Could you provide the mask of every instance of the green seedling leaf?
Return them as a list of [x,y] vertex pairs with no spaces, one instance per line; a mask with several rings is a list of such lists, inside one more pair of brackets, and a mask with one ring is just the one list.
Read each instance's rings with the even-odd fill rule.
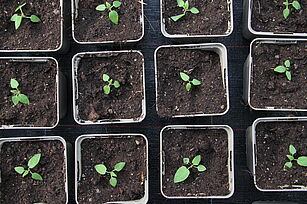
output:
[[12,22],[16,21],[16,20],[19,15],[18,14],[14,14],[10,19],[10,21],[14,21]]
[[296,149],[293,145],[289,145],[289,151],[292,155],[296,154]]
[[289,5],[289,2],[288,3],[287,1],[282,3],[287,6]]
[[19,91],[17,90],[10,90],[11,93],[15,94],[19,94]]
[[201,155],[198,155],[194,157],[192,161],[192,164],[195,166],[199,165],[201,160]]
[[182,182],[187,179],[190,174],[190,170],[186,167],[185,166],[181,166],[176,172],[174,178],[174,183],[177,183]]
[[122,3],[119,1],[114,1],[113,4],[114,7],[116,8],[120,7]]
[[291,65],[291,64],[290,60],[286,60],[284,63],[284,64],[288,69]]
[[184,16],[186,15],[184,14],[179,14],[181,15],[173,16],[172,15],[171,19],[176,22],[177,21],[183,17]]
[[15,88],[14,89],[18,88],[19,84],[17,80],[15,79],[11,79],[10,82],[11,88]]
[[283,15],[285,19],[287,19],[290,13],[290,12],[289,8],[285,8],[283,11]]
[[37,173],[32,173],[32,179],[37,180],[38,180],[42,181],[43,179],[41,175]]
[[198,171],[201,172],[206,171],[206,167],[204,165],[200,165],[198,166],[197,167]]
[[301,166],[307,167],[307,157],[306,156],[302,156],[297,159],[297,163]]
[[12,96],[12,101],[14,105],[17,105],[19,102],[19,98],[16,96]]
[[180,76],[183,81],[189,81],[190,77],[186,74],[182,72],[180,72]]
[[16,12],[22,8],[22,7],[26,5],[26,3],[21,4],[23,5],[18,6],[15,10],[15,12]]
[[283,73],[288,69],[286,67],[282,66],[278,66],[274,69],[274,71],[279,73]]
[[106,1],[106,6],[108,9],[111,8],[111,4],[107,2]]
[[198,12],[200,11],[196,8],[194,7],[190,9],[191,13],[196,14],[200,13]]
[[197,80],[198,79],[193,79],[192,82],[193,85],[198,86],[196,85],[201,85],[201,81]]
[[184,5],[184,9],[187,10],[189,9],[189,4],[188,0],[186,1],[185,1]]
[[113,84],[115,88],[119,88],[120,87],[120,83],[118,81],[114,81],[114,84]]
[[14,170],[19,174],[23,174],[25,170],[24,167],[15,167]]
[[291,162],[287,162],[283,165],[286,167],[291,168],[293,166]]
[[95,165],[95,169],[99,174],[104,175],[107,171],[107,170],[106,166],[102,164],[97,164],[99,165]]
[[21,18],[23,17],[18,15],[15,19],[15,29],[17,30],[20,26],[23,18]]
[[177,0],[178,7],[184,7],[184,1],[182,0]]
[[183,163],[185,164],[189,164],[190,160],[189,162],[189,158],[183,158]]
[[186,90],[189,91],[191,90],[192,86],[190,82],[186,84]]
[[111,90],[109,85],[106,85],[102,88],[104,89],[104,93],[107,95],[111,93],[110,92]]
[[294,1],[293,0],[292,5],[296,10],[300,10],[301,8],[301,6],[299,2],[298,1]]
[[28,166],[30,169],[35,167],[39,162],[41,157],[41,156],[40,152],[39,154],[35,154],[28,162]]
[[23,177],[27,176],[29,174],[29,170],[28,170],[24,171],[24,172],[22,176]]
[[17,95],[17,96],[20,102],[26,104],[30,104],[30,102],[27,96],[23,94],[21,94]]
[[291,155],[287,155],[287,158],[292,161],[293,159],[294,161],[294,157]]
[[39,17],[35,15],[31,15],[30,18],[31,22],[35,23],[40,22],[41,22],[41,21]]
[[121,162],[117,163],[114,167],[114,171],[118,171],[118,172],[122,170],[125,166],[126,163],[124,162]]
[[109,18],[114,24],[118,24],[118,13],[114,10],[113,10],[109,12]]
[[111,177],[109,181],[110,185],[114,187],[116,187],[117,183],[117,179],[113,177]]
[[103,5],[98,5],[96,8],[96,10],[101,11],[105,11],[106,9],[106,8],[105,4],[101,4]]
[[286,76],[289,81],[291,81],[292,77],[291,76],[291,72],[287,71],[286,72]]
[[103,74],[102,79],[104,80],[102,81],[108,82],[110,78],[107,74]]
[[117,175],[112,171],[111,173],[110,171],[110,176],[113,177],[117,177]]

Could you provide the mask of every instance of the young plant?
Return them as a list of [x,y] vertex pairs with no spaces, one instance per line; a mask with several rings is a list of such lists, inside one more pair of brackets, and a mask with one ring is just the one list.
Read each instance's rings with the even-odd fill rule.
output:
[[16,105],[20,102],[24,104],[28,104],[30,103],[28,97],[24,94],[22,94],[18,88],[19,86],[19,82],[15,79],[11,79],[10,81],[10,85],[13,90],[9,91],[14,94],[12,97],[12,101],[14,105]]
[[39,154],[35,154],[32,158],[29,159],[28,164],[28,168],[26,169],[23,167],[19,166],[14,168],[15,171],[23,177],[27,176],[30,172],[32,179],[41,181],[42,180],[43,180],[42,176],[40,174],[32,172],[31,169],[35,168],[38,164],[40,160],[41,156],[40,152]]
[[284,166],[284,170],[286,170],[286,167],[291,168],[292,168],[293,164],[291,163],[294,161],[296,161],[298,165],[302,166],[307,167],[307,156],[301,156],[296,159],[295,158],[294,156],[297,152],[296,148],[292,145],[289,145],[289,151],[291,155],[287,155],[287,157],[290,161],[285,163]]
[[113,79],[110,78],[109,75],[105,74],[103,74],[102,78],[104,82],[108,82],[108,84],[103,87],[104,91],[104,92],[106,95],[110,94],[111,90],[111,86],[114,86],[116,89],[120,87],[120,83],[117,81],[115,80],[113,83]]
[[113,3],[111,4],[107,2],[104,4],[98,5],[96,8],[96,10],[101,11],[106,11],[106,9],[109,13],[108,15],[110,20],[115,24],[118,24],[119,19],[119,15],[118,15],[117,11],[111,9],[114,7],[114,8],[118,8],[123,4],[119,1],[113,1]]
[[29,16],[25,15],[22,9],[26,4],[27,3],[25,3],[21,5],[15,9],[15,12],[21,11],[20,12],[20,14],[15,13],[12,17],[11,18],[10,20],[13,22],[15,22],[15,29],[17,30],[20,26],[22,22],[22,21],[25,17],[25,19],[30,19],[31,22],[36,23],[41,22],[40,18],[38,16],[34,15]]
[[289,5],[291,5],[294,9],[299,10],[301,9],[301,6],[299,2],[298,1],[294,1],[291,3],[290,4],[288,0],[284,1],[283,3],[286,7],[283,11],[283,15],[285,19],[287,19],[290,13]]
[[193,158],[192,163],[190,163],[190,159],[188,158],[183,158],[183,163],[186,165],[188,165],[188,167],[184,166],[184,165],[178,168],[175,174],[174,179],[174,183],[177,183],[185,181],[189,176],[190,174],[190,169],[194,167],[195,168],[200,172],[202,172],[206,170],[206,168],[205,166],[200,164],[201,159],[201,155],[198,155]]
[[177,3],[178,7],[182,8],[183,10],[183,14],[178,15],[174,16],[171,17],[172,20],[176,22],[177,21],[182,18],[182,17],[186,15],[187,12],[190,12],[194,14],[198,14],[199,12],[199,10],[197,8],[193,7],[190,9],[189,8],[189,1],[187,0],[186,1],[182,0],[177,0]]
[[95,169],[98,173],[102,175],[109,174],[110,176],[109,182],[111,186],[116,187],[117,183],[117,174],[114,172],[119,172],[124,168],[126,163],[124,162],[120,162],[115,165],[113,170],[111,171],[107,171],[107,167],[103,164],[101,164],[95,165]]
[[289,69],[291,65],[291,64],[290,60],[286,60],[284,63],[284,65],[276,66],[278,67],[274,68],[274,71],[280,73],[285,73],[286,76],[289,81],[291,81],[291,71],[290,73]]
[[183,81],[187,82],[186,86],[185,87],[187,91],[190,91],[192,87],[192,85],[197,86],[202,84],[201,81],[200,81],[196,79],[194,79],[190,80],[190,77],[186,74],[182,72],[180,72],[180,76]]

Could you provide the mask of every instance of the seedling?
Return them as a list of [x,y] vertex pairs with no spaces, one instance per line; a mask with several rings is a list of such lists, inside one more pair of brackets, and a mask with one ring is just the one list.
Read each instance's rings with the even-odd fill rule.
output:
[[305,167],[307,167],[307,156],[301,156],[296,159],[295,158],[294,156],[297,152],[296,148],[292,145],[289,145],[289,151],[291,155],[287,155],[287,157],[290,161],[285,163],[284,166],[284,170],[287,170],[286,167],[291,168],[292,168],[293,164],[293,163],[291,162],[296,161],[298,165]]
[[[21,5],[15,9],[15,13],[12,17],[11,18],[10,20],[13,22],[15,22],[15,29],[17,30],[20,26],[22,22],[22,21],[25,17],[25,19],[30,19],[31,22],[36,23],[41,22],[40,18],[38,16],[34,15],[29,16],[25,15],[22,9],[26,4],[27,3],[25,3]],[[20,14],[17,14],[16,11],[17,12],[20,11]]]
[[111,186],[116,187],[117,183],[117,174],[114,172],[119,172],[124,168],[126,163],[124,162],[120,162],[115,165],[113,170],[111,171],[107,171],[107,167],[103,164],[101,164],[95,165],[95,169],[98,173],[102,175],[109,174],[110,176],[109,182]]
[[110,20],[115,24],[118,24],[119,19],[119,15],[118,15],[117,11],[111,9],[114,7],[114,8],[118,8],[123,4],[119,1],[113,1],[113,3],[111,4],[107,2],[104,4],[98,5],[96,8],[96,10],[101,11],[106,11],[106,9],[109,13],[108,15]]
[[193,158],[192,163],[190,163],[190,159],[188,158],[183,158],[183,163],[186,165],[188,165],[188,167],[184,166],[184,165],[177,169],[177,170],[174,177],[174,183],[177,183],[185,181],[189,176],[190,174],[190,169],[194,167],[195,168],[200,172],[202,172],[206,170],[206,168],[205,166],[200,164],[201,159],[201,155],[198,155]]
[[108,85],[106,85],[103,87],[104,91],[104,92],[106,95],[110,94],[111,90],[111,86],[114,86],[116,89],[120,87],[120,83],[119,82],[115,80],[114,82],[113,79],[110,78],[109,75],[105,74],[103,74],[102,78],[104,82],[108,82]]
[[287,19],[290,13],[289,5],[292,5],[293,8],[297,10],[300,10],[301,8],[301,6],[299,2],[298,1],[294,1],[291,3],[290,4],[288,0],[284,1],[283,3],[286,7],[283,11],[283,15],[285,19]]
[[190,76],[189,76],[186,74],[182,72],[180,72],[180,76],[183,81],[187,82],[187,84],[185,86],[186,90],[189,91],[191,90],[192,86],[192,85],[197,86],[202,84],[201,81],[200,81],[196,79],[194,79],[190,80]]
[[197,8],[193,7],[190,9],[189,8],[189,1],[187,0],[186,1],[182,0],[177,0],[177,3],[178,7],[182,8],[183,10],[183,14],[178,15],[174,16],[171,17],[172,20],[176,22],[177,21],[182,18],[182,17],[186,15],[187,12],[190,12],[194,14],[198,14],[199,12],[199,10]]
[[22,94],[18,88],[19,86],[19,82],[15,79],[11,79],[10,81],[10,85],[13,90],[9,91],[15,95],[13,96],[12,97],[12,101],[14,105],[16,105],[20,102],[24,104],[28,104],[30,103],[28,97],[24,94]]
[[32,179],[41,181],[42,180],[43,180],[42,176],[40,174],[32,172],[31,169],[35,168],[38,164],[40,160],[41,156],[40,152],[39,154],[35,154],[32,158],[29,159],[28,164],[28,169],[26,169],[23,167],[19,166],[14,168],[15,171],[23,177],[27,176],[30,172]]
[[291,65],[291,64],[290,60],[286,60],[284,63],[284,65],[276,66],[278,67],[274,68],[274,71],[280,73],[285,73],[286,76],[289,81],[291,81],[291,71],[290,73],[289,69]]

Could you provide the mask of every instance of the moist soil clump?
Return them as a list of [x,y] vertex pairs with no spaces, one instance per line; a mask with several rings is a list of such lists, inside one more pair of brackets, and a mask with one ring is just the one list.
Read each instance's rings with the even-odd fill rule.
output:
[[[12,203],[21,204],[30,203],[65,204],[67,199],[65,190],[66,174],[64,152],[65,149],[63,145],[60,141],[43,141],[39,142],[5,142],[1,148],[1,160],[0,158],[1,166],[1,203]],[[13,169],[18,166],[27,167],[28,160],[37,153],[41,153],[41,158],[39,164],[31,171],[38,173],[43,177],[43,181],[39,181],[32,179],[30,174],[24,177],[24,178]]]
[[[258,0],[252,0],[252,6],[251,25],[252,29],[259,32],[263,32],[286,33],[307,33],[307,13],[305,9],[307,8],[307,1],[298,1],[302,5],[300,10],[295,9],[289,4],[290,14],[286,20],[283,15],[283,10],[287,7],[282,3],[286,1]],[[289,1],[290,3],[294,1]]]
[[256,133],[257,153],[256,157],[257,161],[256,172],[256,178],[257,186],[263,189],[282,189],[282,186],[286,186],[289,185],[288,189],[293,188],[292,185],[296,185],[307,186],[307,182],[306,178],[307,172],[306,167],[299,166],[294,160],[293,163],[293,167],[284,171],[284,164],[289,161],[286,155],[290,155],[289,150],[289,145],[293,144],[297,151],[295,158],[307,155],[307,122],[266,122],[264,123],[259,123],[256,127]]
[[[197,50],[174,48],[160,48],[157,53],[157,95],[158,93],[157,101],[158,113],[160,117],[169,118],[176,115],[199,114],[206,113],[204,114],[222,113],[226,111],[227,107],[227,99],[226,90],[223,86],[222,72],[221,70],[220,57],[216,52],[210,51]],[[185,87],[186,83],[180,77],[180,72],[184,72],[194,79],[200,80],[202,84],[198,86],[193,86],[191,90],[188,92]]]
[[33,15],[37,15],[42,21],[38,23],[33,23],[28,19],[23,19],[20,27],[16,31],[14,22],[10,21],[10,18],[15,14],[15,9],[23,3],[23,1],[15,0],[7,0],[1,1],[0,8],[0,49],[8,50],[9,49],[15,50],[16,49],[39,50],[54,50],[59,48],[61,44],[61,19],[61,11],[60,0],[53,0],[49,1],[45,0],[34,0],[29,3],[29,2],[22,8],[25,15],[29,16]]
[[[127,0],[121,1],[122,5],[118,8],[113,8],[113,10],[117,11],[119,16],[119,21],[117,25],[111,22],[108,16],[109,11],[97,11],[96,7],[102,3],[105,3],[106,1],[81,0],[80,2],[79,0],[78,15],[75,21],[75,29],[74,33],[76,40],[83,42],[94,42],[113,41],[117,42],[129,40],[136,40],[142,37],[142,25],[140,19],[142,12],[142,4],[135,0]],[[107,1],[112,4],[113,1]]]
[[[97,122],[95,121],[106,119],[137,119],[141,117],[142,113],[142,102],[144,98],[143,89],[143,56],[135,52],[130,52],[128,53],[124,53],[89,55],[82,56],[79,66],[77,75],[78,83],[78,98],[77,103],[79,112],[79,116],[81,120]],[[119,81],[120,85],[117,89],[111,86],[111,91],[109,95],[106,95],[103,90],[103,86],[109,84],[101,79],[103,74],[108,74],[111,79]]]
[[[307,46],[307,42],[299,42],[296,44],[272,44],[257,42],[253,44],[252,55],[253,61],[252,66],[250,90],[251,104],[253,107],[260,108],[273,107],[276,109],[307,109],[307,102],[306,98],[307,90],[306,76],[307,56],[306,50]],[[285,60],[290,60],[291,64],[289,71],[291,72],[292,78],[290,82],[284,73],[278,73],[274,71],[274,68],[280,65],[284,65]]]
[[[83,140],[81,144],[81,165],[82,177],[78,184],[78,201],[80,204],[99,203],[118,201],[127,201],[138,200],[144,197],[145,193],[145,180],[147,176],[146,163],[146,143],[143,137],[137,136],[136,137],[124,138],[93,138]],[[97,173],[94,167],[95,165],[103,163],[110,171],[114,166],[117,162],[126,162],[124,169],[117,173],[117,187],[112,187],[109,183],[110,175],[101,175]]]
[[[200,130],[190,130],[168,129],[163,132],[163,144],[162,148],[165,156],[164,158],[165,166],[165,174],[162,179],[162,189],[165,195],[170,196],[224,196],[230,193],[229,189],[228,160],[228,136],[226,130],[214,130],[210,129]],[[202,155],[201,163],[208,169],[203,172],[199,172],[193,168],[189,177],[184,182],[178,183],[173,182],[175,173],[179,167],[183,165],[183,158],[187,157],[191,159],[198,155]]]
[[171,19],[172,15],[173,16],[179,15],[183,13],[183,9],[177,6],[177,0],[163,0],[163,5],[162,14],[165,19],[165,25],[167,33],[172,34],[202,35],[225,35],[228,31],[228,23],[231,18],[230,13],[228,10],[228,5],[226,0],[215,0],[214,2],[207,0],[189,0],[190,8],[195,7],[199,10],[199,14],[192,14],[191,12],[187,12],[186,15],[176,22]]
[[[49,60],[46,62],[28,62],[5,60],[0,60],[0,75],[2,78],[3,83],[0,84],[0,94],[3,98],[0,104],[0,125],[10,125],[32,127],[52,127],[56,125],[57,121],[57,87],[56,83],[57,67],[55,60]],[[13,94],[9,91],[13,90],[10,85],[10,81],[12,78],[17,80],[19,83],[18,89],[29,98],[30,104],[24,104],[20,103],[16,105],[13,104],[12,99]]]

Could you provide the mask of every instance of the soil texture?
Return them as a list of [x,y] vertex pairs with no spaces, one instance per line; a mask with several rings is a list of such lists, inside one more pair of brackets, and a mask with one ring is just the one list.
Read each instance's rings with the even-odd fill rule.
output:
[[[56,125],[58,119],[57,116],[57,88],[56,84],[57,70],[57,66],[55,61],[51,60],[40,62],[19,61],[15,59],[15,61],[9,60],[0,60],[0,75],[4,83],[0,83],[0,96],[2,97],[0,105],[0,125],[10,125],[30,127],[52,127]],[[19,83],[18,89],[29,98],[30,104],[25,104],[19,103],[16,105],[13,104],[12,99],[13,94],[9,91],[13,90],[10,85],[10,81],[12,78],[16,79]]]
[[[159,116],[167,118],[178,115],[204,114],[222,113],[226,111],[227,107],[227,101],[226,90],[223,86],[222,72],[221,69],[220,58],[217,52],[192,49],[176,48],[160,48],[157,53],[157,75],[158,79],[157,90],[157,107]],[[188,74],[191,78],[200,80],[202,84],[198,86],[193,86],[191,90],[188,92],[185,87],[186,83],[180,77],[180,71]]]
[[[251,26],[255,31],[262,32],[286,33],[307,33],[307,11],[306,13],[307,6],[307,2],[303,0],[299,2],[302,8],[299,10],[294,9],[292,6],[289,6],[290,14],[286,20],[283,15],[283,10],[287,7],[282,3],[285,1],[279,0],[252,0],[252,9],[251,22]],[[290,4],[293,0],[288,0]]]
[[[29,204],[36,203],[61,204],[65,204],[67,199],[65,190],[66,174],[66,168],[64,164],[65,159],[64,154],[65,149],[62,142],[58,141],[43,141],[39,142],[5,142],[1,148],[0,160],[1,168],[1,203]],[[33,180],[30,174],[24,177],[24,178],[14,170],[15,167],[20,166],[27,168],[28,160],[37,153],[41,153],[42,155],[39,164],[30,171],[38,173],[43,177],[43,181]]]
[[[142,101],[144,100],[143,77],[143,66],[144,60],[143,55],[136,52],[129,52],[127,53],[99,54],[87,55],[80,58],[77,76],[78,84],[78,96],[77,103],[79,112],[79,116],[76,117],[84,121],[91,121],[95,122],[101,120],[124,119],[132,119],[137,120],[143,115],[142,110]],[[103,74],[108,74],[111,79],[119,81],[120,87],[116,89],[114,86],[111,86],[111,91],[109,95],[106,95],[103,90],[103,86],[109,84],[101,79]]]
[[[200,129],[191,130],[167,129],[163,133],[163,145],[162,147],[164,155],[164,166],[165,174],[162,178],[162,189],[165,195],[170,196],[188,196],[192,197],[201,196],[224,196],[230,193],[229,189],[228,160],[229,155],[228,152],[228,136],[226,130]],[[198,172],[196,168],[191,168],[191,174],[185,181],[178,183],[173,182],[175,173],[179,167],[184,165],[183,158],[188,157],[191,161],[196,155],[201,155],[201,163],[208,169],[203,172]]]
[[177,0],[163,0],[162,14],[165,21],[165,28],[168,34],[174,34],[197,35],[224,35],[230,32],[228,23],[231,19],[230,13],[228,10],[228,5],[227,0],[217,0],[213,1],[209,0],[189,0],[190,8],[194,7],[199,10],[199,14],[192,14],[191,12],[187,12],[186,15],[176,22],[171,19],[171,17],[179,15],[183,13],[183,9],[177,6]]
[[[147,178],[146,157],[146,142],[144,138],[140,136],[128,136],[130,137],[118,138],[92,138],[83,140],[81,144],[81,168],[82,174],[78,187],[78,202],[81,204],[101,204],[106,202],[119,201],[127,201],[138,200],[144,197],[145,193],[145,179]],[[95,165],[103,163],[109,171],[113,169],[114,165],[119,162],[126,162],[124,169],[117,173],[117,183],[116,187],[112,187],[109,183],[110,175],[101,175],[97,173],[94,167]]]
[[[39,50],[54,50],[59,48],[61,44],[61,19],[61,11],[60,0],[31,0],[31,2],[26,2],[27,3],[22,9],[25,15],[29,16],[33,15],[37,15],[41,19],[41,23],[33,23],[28,19],[23,19],[20,27],[16,31],[14,23],[10,19],[15,13],[15,9],[19,6],[25,2],[21,1],[17,0],[2,0],[0,4],[0,49],[8,50],[9,49],[15,50],[16,49]],[[17,14],[21,14],[18,11]]]
[[[307,104],[306,96],[307,94],[307,85],[306,81],[307,73],[307,51],[306,53],[307,46],[307,42],[299,42],[296,44],[279,44],[263,43],[260,41],[254,42],[252,53],[253,62],[252,66],[251,81],[250,88],[251,96],[250,102],[253,107],[258,108],[274,107],[276,109],[307,109]],[[291,64],[289,71],[291,72],[292,78],[290,82],[284,73],[278,73],[274,71],[274,68],[280,65],[284,65],[285,60],[290,60]]]
[[[75,26],[74,35],[76,39],[81,42],[94,42],[113,41],[118,42],[130,40],[136,40],[142,37],[143,26],[141,22],[142,8],[142,4],[137,0],[127,0],[121,1],[122,5],[118,8],[113,8],[113,10],[117,11],[119,16],[119,22],[117,25],[111,22],[108,16],[108,11],[97,11],[96,8],[99,5],[106,2],[106,0],[101,1],[93,0],[80,0],[78,7],[78,14],[75,18]],[[108,0],[108,2],[112,4],[113,0]]]
[[306,167],[299,166],[296,162],[293,162],[293,167],[290,169],[284,170],[284,164],[289,161],[286,155],[290,155],[289,150],[289,145],[292,145],[296,148],[297,152],[294,156],[296,158],[307,155],[307,122],[265,122],[257,124],[256,129],[256,133],[257,153],[256,157],[257,161],[256,172],[256,178],[257,186],[263,189],[280,189],[284,188],[288,189],[293,188],[292,185],[299,185],[307,187],[307,171]]

